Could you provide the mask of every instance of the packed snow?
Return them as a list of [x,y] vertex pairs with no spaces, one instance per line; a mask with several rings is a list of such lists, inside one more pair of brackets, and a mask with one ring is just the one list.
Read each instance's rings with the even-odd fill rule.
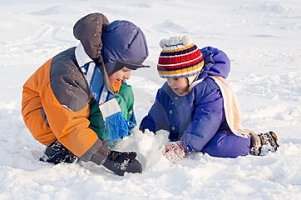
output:
[[[155,0],[151,1],[143,0],[42,0],[1,0],[0,5],[0,62],[0,196],[0,200],[25,199],[106,199],[110,200],[121,199],[186,199],[299,199],[301,194],[301,68],[301,2],[296,0],[226,0],[207,1],[203,0]],[[159,77],[156,70],[156,65],[160,51],[159,42],[161,38],[187,33],[199,47],[214,46],[227,53],[232,63],[232,69],[228,78],[237,94],[243,116],[243,127],[251,129],[258,133],[273,130],[279,136],[280,148],[276,153],[270,153],[263,157],[248,156],[235,158],[217,158],[198,153],[193,154],[176,164],[171,163],[162,156],[161,150],[167,142],[167,133],[162,131],[155,135],[149,132],[141,133],[137,128],[132,135],[117,144],[116,149],[122,151],[136,151],[143,166],[143,174],[127,174],[123,177],[117,176],[100,166],[90,163],[79,162],[72,164],[53,165],[37,161],[46,147],[36,141],[23,123],[21,112],[21,101],[22,85],[37,68],[47,60],[61,51],[78,44],[72,33],[73,26],[78,19],[92,12],[100,12],[106,15],[110,21],[122,19],[131,21],[143,30],[147,39],[150,53],[145,63],[151,65],[151,69],[141,69],[133,72],[130,81],[135,94],[135,111],[138,123],[147,113],[154,100],[156,92],[165,80]]]

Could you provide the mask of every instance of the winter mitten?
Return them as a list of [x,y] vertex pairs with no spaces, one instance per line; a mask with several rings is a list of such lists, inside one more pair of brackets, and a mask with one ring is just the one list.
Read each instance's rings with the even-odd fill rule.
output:
[[55,164],[64,163],[73,163],[76,159],[77,157],[70,151],[61,144],[61,143],[56,140],[48,146],[47,147],[45,151],[43,156],[39,159],[40,161],[47,162]]
[[271,131],[270,131],[266,133],[254,134],[256,133],[250,133],[251,137],[252,144],[251,153],[253,155],[259,156],[263,156],[267,154],[269,151],[272,152],[276,152],[278,147],[279,147],[278,140],[278,138],[275,132]]
[[181,160],[185,157],[186,152],[183,145],[182,146],[181,142],[171,142],[166,145],[164,150],[162,152],[165,157],[170,161],[174,163],[175,163]]
[[123,152],[111,151],[111,152],[106,160],[103,165],[103,166],[112,171],[116,174],[123,177],[125,172],[134,173],[142,173],[142,166],[140,162],[136,159],[137,153],[135,152]]

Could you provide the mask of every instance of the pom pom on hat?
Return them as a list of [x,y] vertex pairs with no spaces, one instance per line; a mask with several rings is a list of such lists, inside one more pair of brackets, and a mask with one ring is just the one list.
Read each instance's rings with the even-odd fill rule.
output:
[[175,36],[168,38],[170,39],[165,38],[161,39],[160,43],[160,47],[165,50],[176,48],[179,48],[181,46],[183,47],[192,44],[192,40],[189,36],[185,35],[183,36]]
[[158,61],[157,68],[159,75],[163,78],[170,78],[189,77],[197,75],[202,69],[204,65],[203,55],[196,45],[192,41],[192,39],[187,35],[182,36],[174,36],[167,39],[165,38],[160,41],[160,45],[163,50],[160,54],[159,60]]

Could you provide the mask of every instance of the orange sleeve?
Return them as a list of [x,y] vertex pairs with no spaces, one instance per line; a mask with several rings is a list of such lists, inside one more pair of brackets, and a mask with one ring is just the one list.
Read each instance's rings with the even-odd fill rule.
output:
[[[45,112],[51,130],[55,136],[63,145],[77,156],[79,157],[86,153],[96,142],[98,138],[96,134],[92,129],[88,128],[90,123],[88,119],[89,114],[90,110],[88,100],[86,104],[83,108],[77,111],[73,111],[66,106],[61,104],[55,96],[51,87],[50,80],[50,76],[51,60],[49,60],[34,73],[24,85],[28,89],[35,91],[31,94],[25,94],[22,101],[22,111],[23,117],[27,113],[42,106]],[[32,101],[39,95],[40,101]],[[65,93],[66,92],[73,92],[66,89]],[[71,87],[76,87],[76,85],[72,85]],[[87,94],[81,94],[84,95],[89,95]]]

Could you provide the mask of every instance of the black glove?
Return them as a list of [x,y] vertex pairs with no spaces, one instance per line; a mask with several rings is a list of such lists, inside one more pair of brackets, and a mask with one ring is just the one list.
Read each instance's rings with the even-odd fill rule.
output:
[[142,166],[140,162],[136,159],[137,153],[135,152],[123,152],[111,151],[111,152],[106,160],[103,165],[103,166],[112,171],[116,174],[123,177],[125,172],[136,173],[142,173]]
[[60,142],[56,140],[48,146],[47,147],[43,155],[39,160],[45,162],[54,163],[52,164],[67,163],[73,163],[76,159],[77,158],[73,153],[63,146]]

